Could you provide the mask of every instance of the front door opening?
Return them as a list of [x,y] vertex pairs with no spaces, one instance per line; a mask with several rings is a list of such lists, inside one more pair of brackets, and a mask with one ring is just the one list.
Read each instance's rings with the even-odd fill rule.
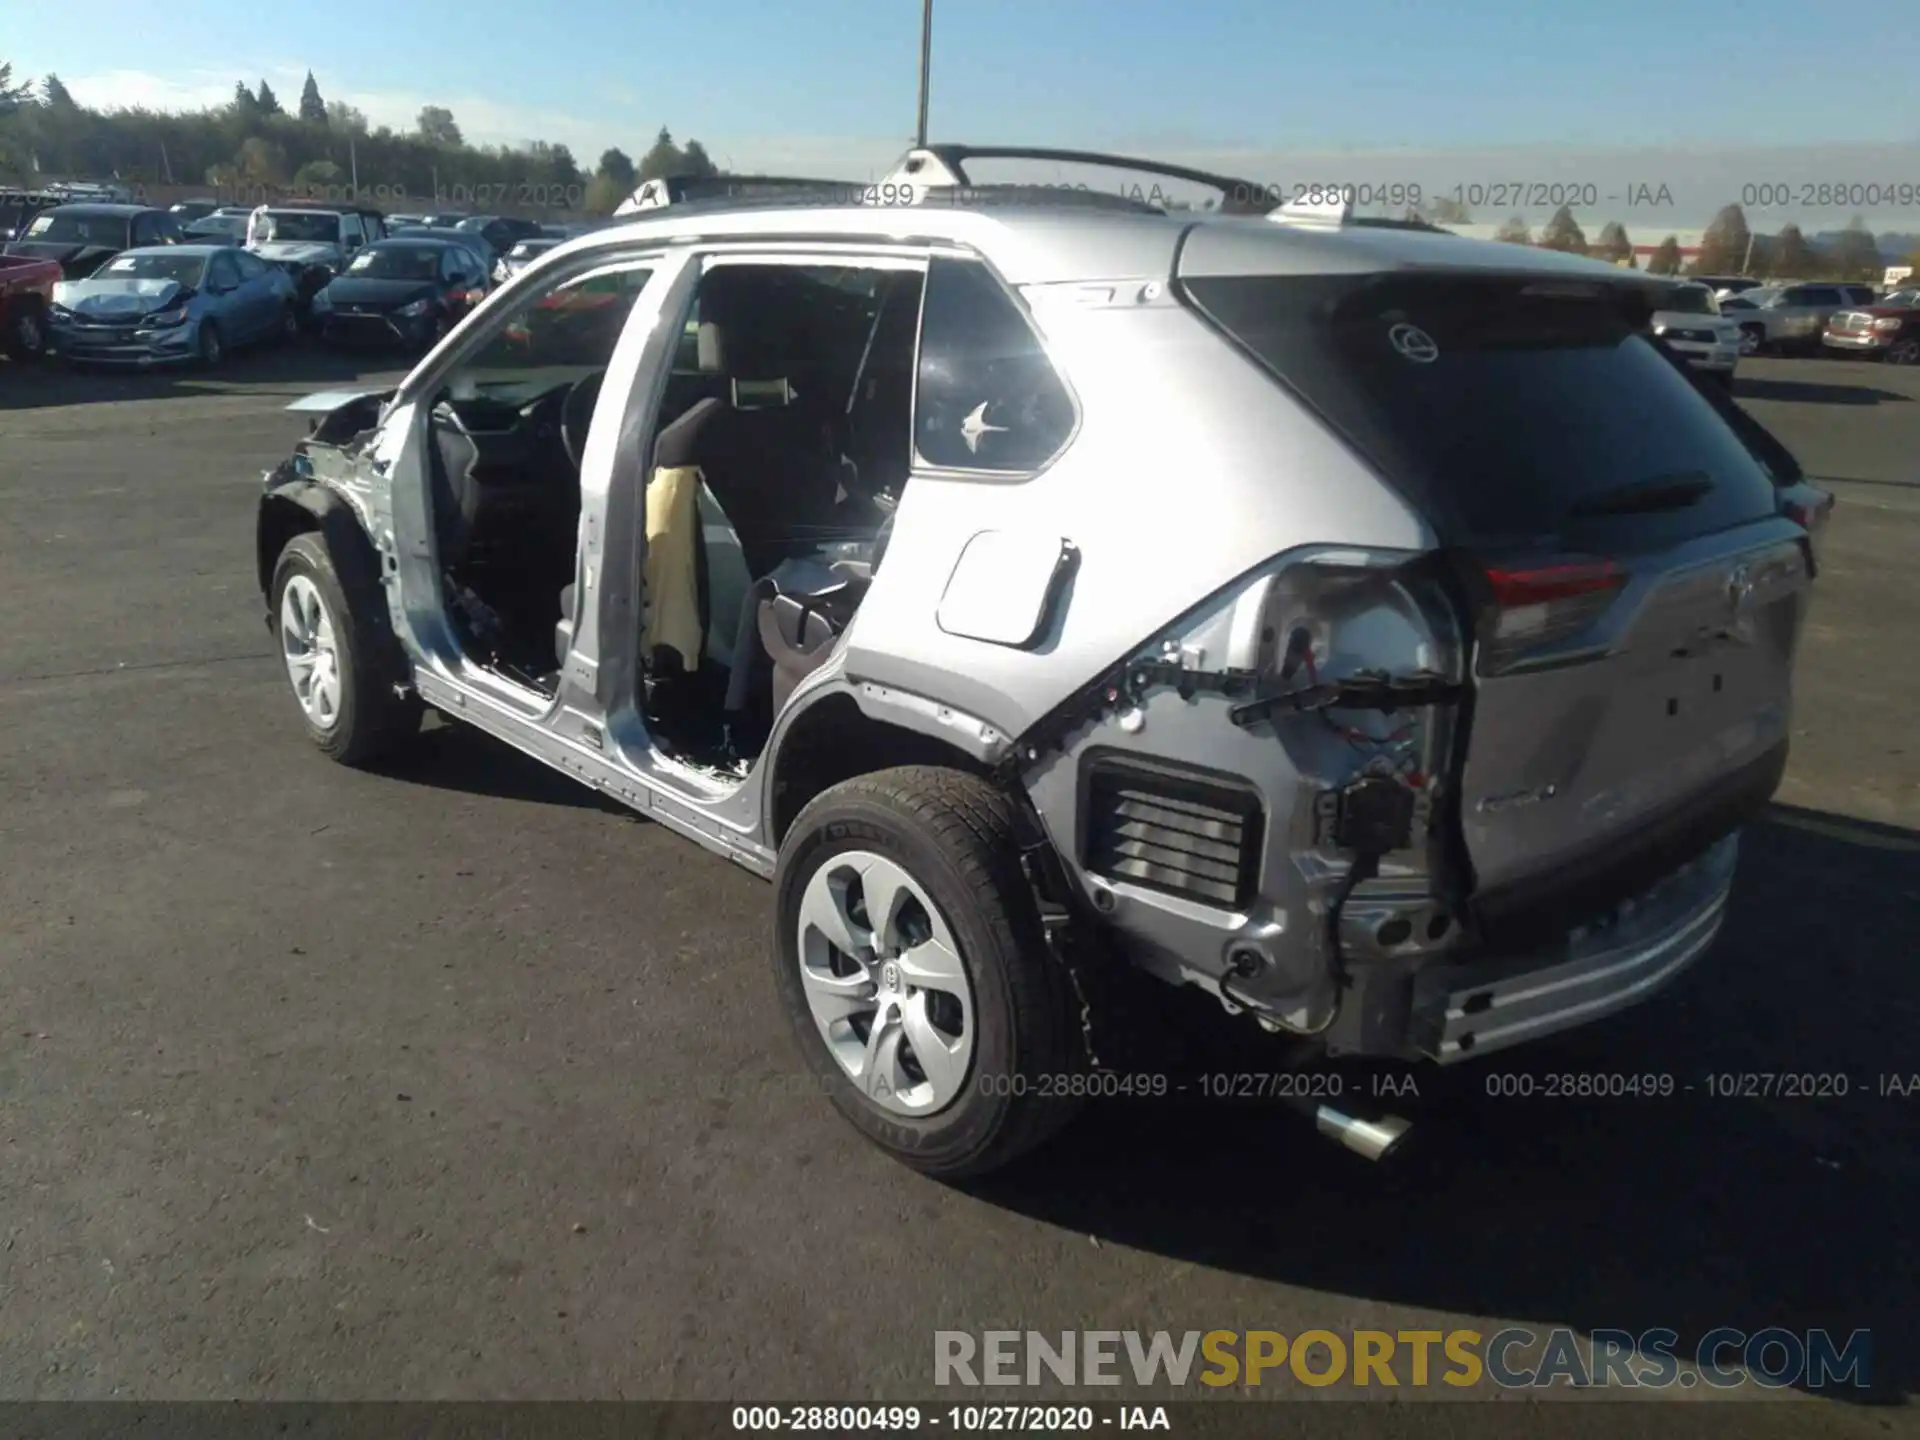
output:
[[562,654],[555,640],[569,614],[581,509],[581,462],[601,383],[630,311],[652,273],[646,265],[623,263],[593,271],[529,300],[492,338],[451,372],[430,407],[430,465],[435,528],[448,612],[469,658],[549,697],[557,693]]

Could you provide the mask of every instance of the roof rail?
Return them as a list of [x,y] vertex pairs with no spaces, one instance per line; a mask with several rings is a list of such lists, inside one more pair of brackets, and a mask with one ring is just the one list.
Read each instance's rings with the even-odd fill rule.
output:
[[[1100,152],[1031,147],[936,144],[910,149],[881,183],[881,187],[907,185],[930,189],[1054,191],[1073,194],[1100,193],[1040,185],[1008,186],[979,186],[967,175],[967,162],[975,160],[1024,160],[1088,166],[1155,175],[1196,184],[1219,192],[1216,214],[1260,215],[1269,212],[1275,203],[1269,187],[1245,179],[1144,158]],[[1115,191],[1116,198],[1132,198],[1134,209],[1140,208],[1140,200]]]

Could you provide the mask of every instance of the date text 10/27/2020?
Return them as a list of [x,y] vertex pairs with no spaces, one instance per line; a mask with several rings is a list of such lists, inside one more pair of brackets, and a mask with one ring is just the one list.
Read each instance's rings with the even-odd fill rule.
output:
[[[441,186],[433,190],[414,190],[402,183],[274,185],[262,184],[217,185],[198,188],[190,198],[206,198],[221,204],[256,206],[291,203],[371,207],[384,210],[495,207],[504,209],[574,211],[585,205],[585,186],[539,182],[485,182]],[[135,187],[134,204],[160,204],[160,197],[148,193],[144,187]]]

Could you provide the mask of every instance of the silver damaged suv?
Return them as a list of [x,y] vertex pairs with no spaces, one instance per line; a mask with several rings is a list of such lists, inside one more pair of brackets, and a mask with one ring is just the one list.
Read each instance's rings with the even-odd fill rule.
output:
[[[1448,1065],[1596,1018],[1645,997],[1701,957],[1722,925],[1741,827],[1769,801],[1786,760],[1793,658],[1830,496],[1806,483],[1786,450],[1647,330],[1667,283],[1605,264],[1326,209],[1270,211],[1257,186],[1119,157],[942,146],[911,152],[883,186],[679,199],[554,249],[491,295],[391,393],[310,396],[311,436],[266,477],[258,512],[257,575],[304,730],[327,755],[357,765],[403,747],[428,709],[478,727],[774,882],[773,979],[812,1072],[853,1125],[911,1166],[949,1177],[993,1169],[1053,1134],[1112,1064],[1103,1029],[1110,984],[1194,986],[1268,1032],[1277,1066],[1349,1056]],[[1093,164],[1218,185],[1214,207],[1166,210],[1122,192],[977,185],[966,168],[983,154]],[[1320,1130],[1369,1156],[1391,1149],[1406,1121],[1301,1101]]]

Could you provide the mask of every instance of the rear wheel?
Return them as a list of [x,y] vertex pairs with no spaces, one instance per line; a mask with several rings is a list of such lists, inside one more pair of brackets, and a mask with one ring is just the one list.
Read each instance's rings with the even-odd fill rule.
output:
[[37,297],[23,298],[14,308],[4,339],[6,351],[13,359],[23,361],[38,359],[46,353],[47,339],[44,313]]
[[803,809],[783,842],[776,878],[776,931],[773,950],[779,992],[809,1066],[836,1108],[868,1139],[916,1170],[947,1179],[975,1175],[1001,1167],[1054,1135],[1078,1109],[1083,1052],[1066,979],[1045,942],[1018,855],[1009,800],[987,782],[957,771],[915,765],[883,771],[833,786]]
[[285,670],[311,742],[342,764],[363,765],[390,753],[419,730],[421,704],[409,694],[384,627],[364,611],[377,597],[369,597],[360,610],[351,605],[325,542],[318,534],[297,535],[281,552],[269,593],[271,620]]

